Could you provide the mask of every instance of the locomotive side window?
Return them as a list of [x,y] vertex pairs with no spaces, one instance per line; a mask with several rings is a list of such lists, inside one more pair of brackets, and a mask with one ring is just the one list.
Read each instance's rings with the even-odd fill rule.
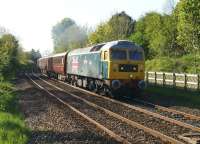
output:
[[112,50],[111,53],[111,58],[114,60],[126,60],[127,58],[127,54],[125,50]]
[[143,60],[143,53],[142,52],[134,51],[129,51],[129,59],[132,60]]

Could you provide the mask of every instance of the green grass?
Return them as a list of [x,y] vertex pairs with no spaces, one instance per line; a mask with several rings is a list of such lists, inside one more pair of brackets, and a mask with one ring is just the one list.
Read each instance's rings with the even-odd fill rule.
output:
[[18,97],[17,93],[13,92],[12,87],[12,86],[10,83],[4,82],[1,81],[0,86],[0,144],[23,144],[27,143],[29,135],[29,129],[27,129],[23,120],[23,116],[20,114],[19,109],[18,101]]
[[168,88],[166,87],[164,88],[160,86],[148,86],[144,92],[145,96],[145,98],[154,103],[161,104],[161,105],[174,106],[183,106],[193,108],[200,108],[200,94],[199,92],[191,91],[187,91],[183,89]]

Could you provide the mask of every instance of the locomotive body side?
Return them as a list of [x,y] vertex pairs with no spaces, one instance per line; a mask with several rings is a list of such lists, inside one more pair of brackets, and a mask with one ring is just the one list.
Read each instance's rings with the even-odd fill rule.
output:
[[[83,52],[82,53],[81,48],[79,52],[77,50],[74,52],[69,53],[67,57],[68,62],[67,65],[67,74],[73,75],[82,76],[86,77],[99,79],[100,77],[100,58],[100,52]],[[88,49],[90,49],[89,47]]]

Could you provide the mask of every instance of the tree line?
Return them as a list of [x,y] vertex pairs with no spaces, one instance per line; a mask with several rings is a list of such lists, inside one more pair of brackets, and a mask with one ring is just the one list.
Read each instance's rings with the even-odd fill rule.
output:
[[156,57],[166,56],[170,57],[177,56],[182,56],[186,54],[193,53],[199,51],[200,37],[200,2],[197,0],[180,0],[176,6],[175,6],[170,14],[163,14],[156,12],[147,12],[144,16],[140,17],[137,21],[132,19],[129,15],[124,12],[117,13],[112,16],[108,21],[100,23],[93,32],[91,29],[88,33],[88,28],[78,26],[72,19],[68,18],[63,19],[62,21],[53,27],[52,34],[54,42],[54,51],[59,52],[64,51],[75,48],[82,47],[98,43],[121,39],[128,39],[142,46],[145,50],[146,59],[153,59]]
[[17,73],[33,66],[33,62],[34,64],[38,58],[41,57],[40,52],[38,51],[33,50],[29,52],[25,52],[19,43],[18,39],[13,35],[9,33],[5,32],[0,34],[0,80],[7,79],[14,77],[16,74]]
[[180,72],[200,72],[199,66],[200,54],[199,56],[200,46],[200,4],[199,0],[180,0],[175,6],[173,0],[169,0],[167,4],[171,5],[171,10],[167,13],[149,12],[142,16],[137,20],[132,19],[132,17],[127,14],[123,11],[115,14],[111,16],[109,20],[101,23],[94,29],[78,26],[71,18],[66,18],[53,27],[52,31],[52,35],[54,42],[54,53],[61,52],[76,48],[86,47],[95,44],[103,42],[107,42],[112,40],[127,39],[134,42],[138,44],[144,48],[146,61],[146,66],[147,70],[169,71]]

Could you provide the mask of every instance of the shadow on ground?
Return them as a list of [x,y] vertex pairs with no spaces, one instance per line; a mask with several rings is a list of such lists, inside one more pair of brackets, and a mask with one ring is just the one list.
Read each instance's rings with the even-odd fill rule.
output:
[[141,94],[139,97],[139,99],[140,99],[151,102],[155,104],[156,104],[169,107],[174,106],[179,106],[191,108],[195,108],[200,109],[200,92],[196,91],[191,91],[182,89],[170,88],[164,87],[166,88],[164,88],[160,86],[148,86]]
[[70,132],[60,133],[49,131],[33,131],[32,133],[32,137],[28,143],[29,144],[65,144],[87,144],[85,143],[90,144],[116,144],[117,142],[109,140],[104,137],[91,132],[92,131],[82,130],[84,131]]

